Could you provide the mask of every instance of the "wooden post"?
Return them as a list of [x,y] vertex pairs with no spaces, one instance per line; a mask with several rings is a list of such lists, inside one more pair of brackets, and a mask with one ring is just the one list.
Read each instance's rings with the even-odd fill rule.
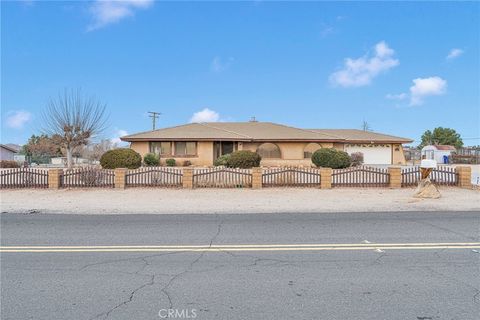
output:
[[193,177],[194,169],[190,167],[187,167],[183,168],[183,188],[188,189],[193,189]]
[[260,189],[263,187],[262,176],[263,171],[261,167],[254,167],[256,168],[252,168],[252,188],[255,189]]
[[388,168],[389,178],[389,187],[392,188],[401,188],[402,179],[401,174],[401,168],[399,167],[390,167]]
[[325,189],[331,189],[332,187],[332,174],[333,170],[330,168],[321,168],[320,171],[320,175],[321,181],[320,188]]
[[63,173],[63,169],[50,169],[48,172],[48,188],[51,189],[59,189],[61,186],[61,177]]
[[470,188],[472,187],[471,176],[471,167],[467,166],[458,166],[455,168],[458,175],[458,186],[462,188]]
[[118,168],[114,170],[114,187],[117,189],[125,189],[126,187],[126,177],[127,169],[125,168]]

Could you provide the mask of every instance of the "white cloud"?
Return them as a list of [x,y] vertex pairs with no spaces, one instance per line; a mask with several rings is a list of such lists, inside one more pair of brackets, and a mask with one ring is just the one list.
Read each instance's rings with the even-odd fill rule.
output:
[[454,59],[460,56],[464,53],[464,50],[456,48],[453,49],[452,48],[446,58],[448,60]]
[[6,125],[9,127],[15,129],[22,129],[26,123],[27,123],[32,119],[32,115],[30,112],[22,110],[17,110],[19,111],[12,111],[8,113],[7,112]]
[[347,58],[345,59],[343,68],[341,70],[337,71],[330,75],[330,82],[334,85],[345,87],[357,87],[369,85],[373,79],[380,74],[385,72],[399,64],[399,60],[394,58],[393,59],[394,50],[389,47],[386,42],[383,41],[376,44],[374,48],[374,52],[373,56],[366,55],[357,59]]
[[141,9],[146,9],[153,5],[154,0],[95,0],[90,7],[90,12],[94,21],[88,26],[87,30],[92,31],[103,27],[109,24],[115,23],[127,17],[133,16],[136,10]]
[[228,69],[232,63],[233,63],[234,59],[233,57],[230,57],[224,61],[221,57],[217,56],[215,56],[211,63],[211,71],[218,73],[222,72]]
[[114,137],[110,139],[112,143],[116,144],[120,144],[125,143],[120,138],[120,137],[128,135],[128,132],[125,130],[120,129],[116,129],[114,136]]
[[387,99],[392,100],[403,100],[407,98],[409,96],[405,93],[401,93],[399,94],[387,94],[386,97]]
[[208,108],[204,108],[204,109],[198,112],[194,113],[190,120],[191,123],[196,122],[198,123],[203,122],[216,122],[220,120],[220,115],[216,112]]
[[425,78],[418,78],[413,80],[414,85],[410,87],[410,105],[412,106],[424,104],[423,103],[424,98],[428,96],[439,95],[443,95],[446,91],[447,85],[447,81],[437,76],[433,77]]

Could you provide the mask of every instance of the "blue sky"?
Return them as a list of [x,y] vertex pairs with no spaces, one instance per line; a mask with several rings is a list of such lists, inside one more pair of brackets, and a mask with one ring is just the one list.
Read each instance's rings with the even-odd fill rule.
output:
[[68,88],[78,88],[106,103],[110,114],[109,127],[103,134],[104,138],[116,139],[121,134],[148,130],[152,127],[146,111],[162,111],[159,126],[171,126],[195,120],[245,121],[254,116],[261,121],[272,121],[305,128],[360,128],[364,119],[373,130],[418,139],[424,130],[439,126],[454,127],[465,139],[466,144],[480,144],[480,73],[479,30],[480,4],[476,2],[268,2],[154,2],[150,0],[124,1],[39,2],[33,1],[1,2],[1,143],[24,143],[30,135],[41,130],[41,113],[49,98]]

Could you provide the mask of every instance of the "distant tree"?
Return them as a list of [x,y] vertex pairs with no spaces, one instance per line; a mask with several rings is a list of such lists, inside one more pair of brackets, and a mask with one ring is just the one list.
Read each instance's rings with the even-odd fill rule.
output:
[[457,148],[461,148],[463,145],[463,141],[460,135],[454,129],[448,128],[438,127],[433,130],[433,132],[429,130],[425,131],[421,137],[421,142],[418,148],[422,148],[427,145],[451,145]]
[[31,161],[37,163],[46,163],[51,157],[55,157],[62,156],[62,151],[59,142],[59,137],[55,136],[51,137],[47,135],[43,134],[41,135],[32,135],[28,141],[22,148],[22,153],[29,157],[30,157]]
[[364,120],[362,123],[362,126],[361,127],[363,131],[372,131],[372,130],[368,122]]
[[102,155],[106,152],[113,149],[117,148],[117,144],[108,139],[104,139],[96,143],[92,143],[88,145],[81,148],[82,149],[80,153],[81,157],[94,161],[99,161]]
[[87,145],[92,138],[104,130],[106,122],[105,105],[100,103],[95,98],[83,96],[80,90],[65,90],[63,94],[59,94],[58,98],[55,99],[51,98],[43,114],[44,132],[52,136],[58,136],[60,145],[66,152],[68,169],[73,166],[72,158],[75,148]]

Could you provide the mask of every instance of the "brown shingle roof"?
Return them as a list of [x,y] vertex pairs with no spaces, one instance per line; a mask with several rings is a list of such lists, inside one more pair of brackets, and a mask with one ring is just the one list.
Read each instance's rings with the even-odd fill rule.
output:
[[346,140],[346,142],[374,142],[409,143],[414,141],[410,139],[384,134],[374,132],[355,129],[308,129],[311,131],[317,132],[319,133],[330,134]]
[[411,142],[412,140],[377,133],[351,129],[301,129],[279,124],[268,122],[212,122],[208,123],[193,123],[150,131],[125,136],[120,139],[124,141],[170,141],[180,140],[209,141],[215,140],[234,141],[304,141],[357,142],[396,142],[398,143]]
[[316,141],[320,140],[329,141],[338,141],[343,139],[324,133],[320,133],[268,122],[215,122],[213,123],[194,123],[135,134],[122,137],[120,138],[125,141],[143,141],[147,140],[152,141],[159,140],[224,140],[247,141],[257,140],[258,141],[278,141],[282,140],[291,141]]

